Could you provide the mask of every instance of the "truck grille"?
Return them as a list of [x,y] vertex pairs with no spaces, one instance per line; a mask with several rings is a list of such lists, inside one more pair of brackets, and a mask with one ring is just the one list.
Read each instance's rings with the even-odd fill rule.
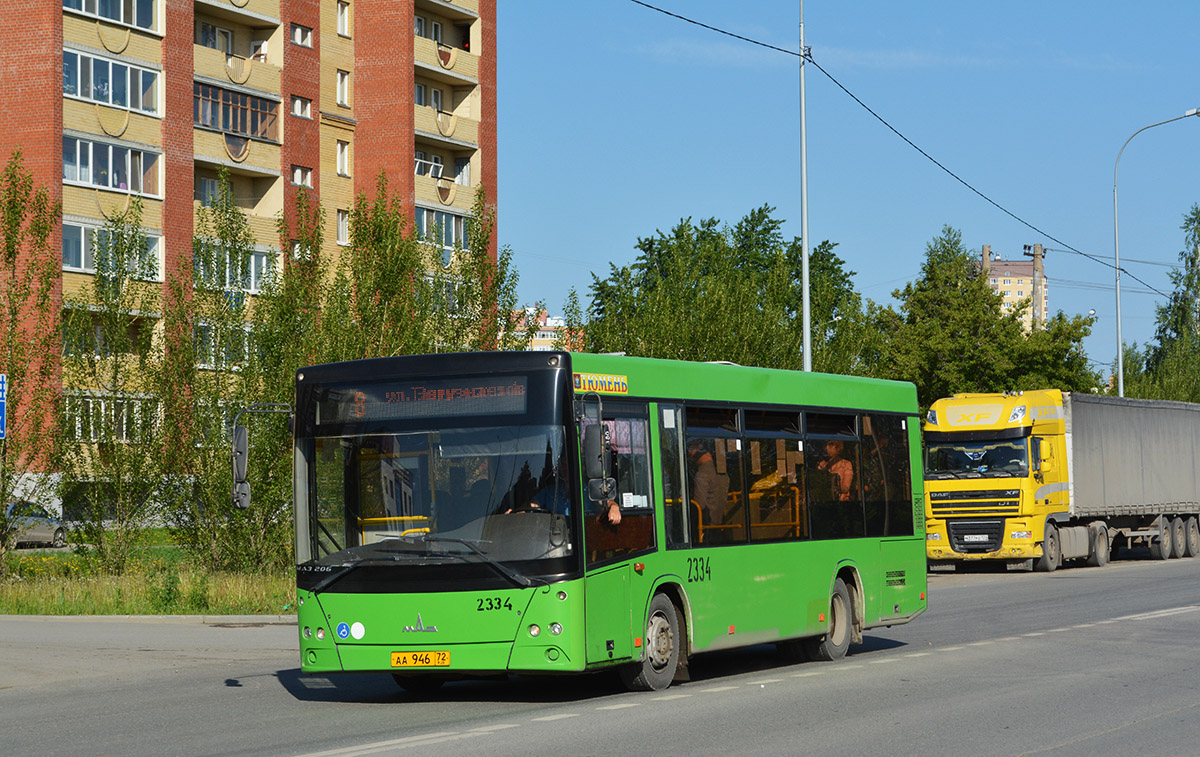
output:
[[1006,516],[1019,514],[1019,489],[1000,490],[948,491],[930,493],[932,516],[937,517],[968,516]]
[[982,553],[995,551],[1001,547],[1004,520],[952,520],[947,522],[948,534],[951,547],[954,551],[964,553]]

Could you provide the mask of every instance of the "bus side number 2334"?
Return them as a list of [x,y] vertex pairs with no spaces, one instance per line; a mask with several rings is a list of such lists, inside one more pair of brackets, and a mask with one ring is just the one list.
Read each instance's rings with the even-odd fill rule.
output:
[[711,566],[709,557],[689,557],[687,560],[687,583],[693,583],[711,581]]

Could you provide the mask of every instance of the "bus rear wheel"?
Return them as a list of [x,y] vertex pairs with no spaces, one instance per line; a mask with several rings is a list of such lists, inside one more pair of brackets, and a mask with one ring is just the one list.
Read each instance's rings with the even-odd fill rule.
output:
[[850,645],[853,616],[853,608],[847,587],[842,578],[837,578],[834,584],[829,603],[829,631],[823,636],[806,640],[806,650],[809,658],[813,660],[833,661],[843,658],[846,654]]
[[621,678],[628,689],[635,691],[655,691],[667,688],[675,677],[679,664],[681,645],[681,626],[677,611],[672,601],[663,594],[656,594],[650,603],[646,626],[644,660],[621,669]]

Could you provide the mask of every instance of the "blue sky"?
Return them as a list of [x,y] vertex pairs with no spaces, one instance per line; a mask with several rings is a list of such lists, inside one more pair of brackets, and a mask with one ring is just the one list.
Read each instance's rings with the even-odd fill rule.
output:
[[[1117,351],[1113,268],[1061,250],[1066,245],[1113,261],[1113,168],[1122,144],[1138,129],[1200,107],[1200,8],[1194,1],[1102,2],[924,2],[808,0],[804,8],[805,41],[817,63],[910,140],[996,203],[1044,232],[1034,231],[973,193],[896,136],[813,66],[806,70],[810,241],[832,240],[865,297],[890,304],[893,291],[918,274],[926,245],[947,224],[960,229],[969,249],[987,244],[1007,258],[1018,258],[1025,243],[1046,245],[1051,310],[1079,315],[1095,308],[1098,322],[1086,345],[1091,359],[1109,364]],[[571,286],[585,296],[592,276],[633,260],[635,240],[672,227],[683,217],[715,217],[731,223],[764,202],[776,207],[788,238],[800,234],[798,59],[687,24],[626,0],[498,0],[499,222],[501,243],[512,247],[523,302],[542,300],[557,315]],[[1121,156],[1118,186],[1121,266],[1154,287],[1169,293],[1168,272],[1183,246],[1182,217],[1200,197],[1200,116],[1149,129],[1135,137]],[[658,7],[791,51],[798,48],[799,3],[794,0],[655,0]],[[1143,343],[1153,337],[1156,294],[1122,275],[1122,322],[1125,341]]]

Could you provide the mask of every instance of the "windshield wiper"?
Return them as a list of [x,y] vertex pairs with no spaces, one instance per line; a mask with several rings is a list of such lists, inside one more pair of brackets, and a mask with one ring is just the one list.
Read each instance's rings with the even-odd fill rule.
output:
[[518,586],[527,588],[533,585],[533,579],[517,572],[499,562],[481,550],[473,543],[465,539],[427,534],[421,539],[428,543],[446,542],[460,544],[467,547],[470,551],[481,558],[498,572]]
[[340,569],[334,572],[316,584],[310,591],[315,595],[356,569],[365,565],[380,565],[393,564],[401,561],[400,555],[390,557],[383,557],[373,556],[356,558],[349,562],[343,564]]

